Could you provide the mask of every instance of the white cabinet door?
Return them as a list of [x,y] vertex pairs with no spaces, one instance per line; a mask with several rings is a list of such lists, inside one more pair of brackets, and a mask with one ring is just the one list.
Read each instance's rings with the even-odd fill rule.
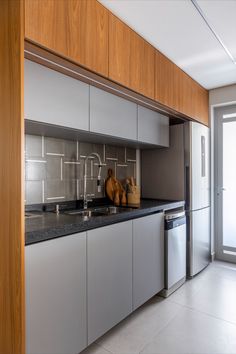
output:
[[80,233],[43,242],[27,246],[25,250],[26,282],[26,353],[31,354],[77,354],[87,346],[86,295],[86,233]]
[[165,147],[169,147],[169,118],[159,113],[138,105],[138,140],[141,142],[153,144]]
[[88,231],[88,323],[88,344],[90,344],[132,312],[132,221],[128,221]]
[[91,86],[90,89],[90,128],[91,132],[99,133],[108,135],[118,137],[135,140],[137,139],[137,105],[129,101],[104,91],[95,87]]
[[158,213],[137,219],[133,221],[133,311],[140,306],[164,288],[164,213]]
[[25,90],[24,94],[25,98],[25,104],[24,108],[25,112],[25,118],[30,120],[83,130],[89,130],[89,85],[33,62],[25,59]]

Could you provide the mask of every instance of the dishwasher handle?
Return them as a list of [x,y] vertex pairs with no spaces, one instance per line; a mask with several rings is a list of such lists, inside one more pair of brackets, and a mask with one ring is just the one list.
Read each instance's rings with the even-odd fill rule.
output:
[[175,228],[179,227],[186,224],[186,217],[185,215],[181,217],[168,220],[165,220],[165,230],[167,230],[167,231],[172,229]]

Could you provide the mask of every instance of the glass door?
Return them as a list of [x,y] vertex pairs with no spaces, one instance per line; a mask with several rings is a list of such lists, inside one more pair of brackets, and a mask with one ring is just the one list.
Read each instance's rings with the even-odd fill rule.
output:
[[215,212],[215,224],[216,244],[216,258],[236,263],[236,105],[234,105],[215,109],[215,188],[215,203],[216,207]]

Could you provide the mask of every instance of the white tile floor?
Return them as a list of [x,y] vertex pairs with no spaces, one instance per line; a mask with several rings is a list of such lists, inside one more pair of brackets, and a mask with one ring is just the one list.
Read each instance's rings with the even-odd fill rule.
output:
[[83,354],[134,354],[138,353],[147,354],[156,354],[160,353],[177,354],[218,354],[231,353],[236,354],[236,265],[220,262],[214,262],[207,267],[204,271],[193,279],[188,281],[178,290],[167,299],[163,299],[157,296],[140,308],[84,351]]

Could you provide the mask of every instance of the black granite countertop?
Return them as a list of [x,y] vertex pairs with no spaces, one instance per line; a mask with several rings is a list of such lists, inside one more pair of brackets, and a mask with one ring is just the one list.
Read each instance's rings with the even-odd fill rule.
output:
[[94,216],[85,221],[79,215],[67,215],[62,212],[58,215],[51,211],[47,212],[39,211],[29,211],[32,217],[26,218],[25,227],[26,230],[25,235],[25,244],[27,245],[48,240],[59,237],[81,232],[104,226],[140,217],[158,212],[179,208],[184,206],[184,201],[169,201],[165,200],[143,199],[139,207],[131,210],[128,208],[124,213],[100,216]]

